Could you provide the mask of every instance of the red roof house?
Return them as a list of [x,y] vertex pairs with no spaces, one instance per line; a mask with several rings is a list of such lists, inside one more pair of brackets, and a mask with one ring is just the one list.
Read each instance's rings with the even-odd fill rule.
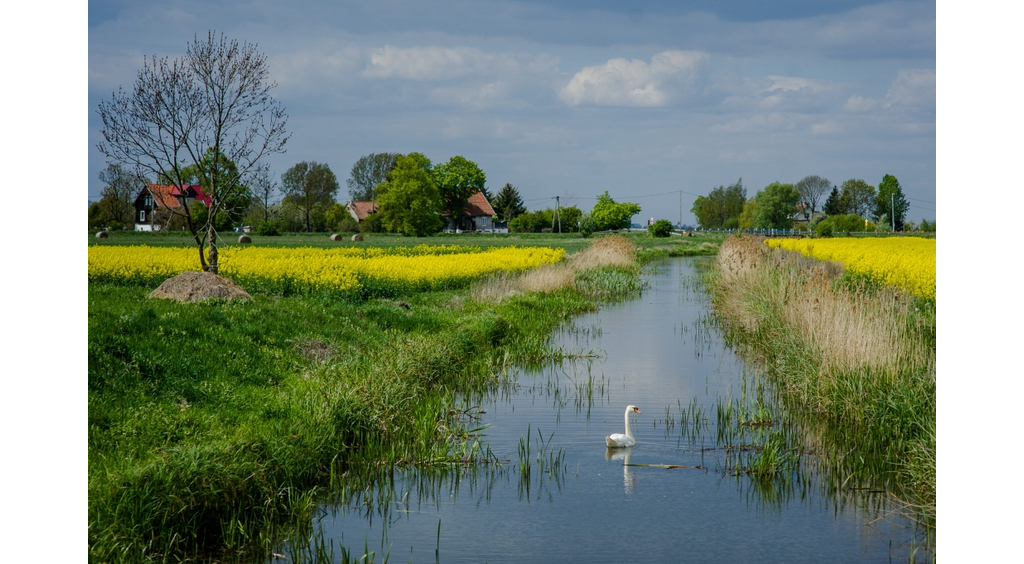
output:
[[[173,212],[192,202],[197,200],[209,207],[211,203],[210,197],[205,193],[200,185],[189,185],[183,186],[155,184],[148,184],[139,191],[134,203],[136,211],[136,220],[135,227],[137,231],[147,231],[160,230],[162,225],[157,223],[157,216],[162,211],[169,216],[166,212]],[[161,219],[167,220],[167,216]]]

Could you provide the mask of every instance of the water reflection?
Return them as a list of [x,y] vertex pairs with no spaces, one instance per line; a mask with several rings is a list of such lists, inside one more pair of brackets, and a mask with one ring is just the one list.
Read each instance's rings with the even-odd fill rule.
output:
[[613,460],[622,461],[623,467],[623,475],[624,493],[627,495],[632,495],[639,477],[638,473],[634,468],[630,466],[634,447],[627,447],[625,448],[606,448],[606,452],[605,456],[606,460]]
[[[633,547],[644,547],[643,561],[677,561],[682,553],[692,562],[745,561],[899,561],[927,542],[909,521],[892,512],[891,496],[867,488],[868,478],[846,481],[851,472],[819,457],[853,444],[817,423],[790,414],[767,386],[724,344],[691,277],[693,261],[684,259],[665,264],[640,299],[584,316],[558,334],[556,344],[566,351],[583,351],[564,362],[505,372],[489,392],[466,399],[466,409],[476,406],[474,425],[488,425],[478,438],[491,449],[491,457],[473,464],[390,470],[346,481],[323,507],[314,528],[321,542],[384,554],[410,552],[409,560],[433,560],[436,549],[444,562],[516,561],[609,562],[635,557],[628,547],[608,547],[601,532],[613,529],[631,538]],[[654,416],[633,428],[637,447],[598,450],[609,430],[623,425],[622,406],[633,402]],[[312,546],[299,538],[290,546],[297,554]],[[700,519],[679,519],[681,512],[701,515]],[[514,539],[530,538],[528,546]]]

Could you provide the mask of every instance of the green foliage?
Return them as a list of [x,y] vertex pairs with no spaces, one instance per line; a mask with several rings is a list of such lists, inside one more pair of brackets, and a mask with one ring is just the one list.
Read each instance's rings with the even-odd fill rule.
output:
[[881,233],[886,233],[892,231],[892,226],[888,214],[883,213],[878,217],[878,221],[876,225],[875,231]]
[[490,202],[493,208],[498,215],[501,221],[509,222],[517,216],[527,211],[518,190],[508,182],[498,193],[496,197]]
[[99,229],[105,226],[107,221],[105,216],[104,216],[102,207],[99,202],[93,202],[89,204],[88,211],[88,223],[89,229]]
[[424,236],[438,232],[445,225],[440,213],[443,202],[438,188],[434,181],[435,177],[429,171],[430,161],[420,153],[412,153],[398,159],[395,168],[390,175],[390,180],[377,187],[380,210],[377,214],[381,225],[386,229],[408,236]]
[[921,232],[936,232],[936,224],[934,221],[929,223],[926,219],[922,219],[921,223],[919,228]]
[[[314,229],[314,223],[320,223],[321,230],[325,225],[322,215],[330,205],[334,203],[335,196],[340,187],[336,177],[327,164],[323,163],[302,161],[289,169],[282,175],[282,190],[285,195],[285,200],[295,205],[300,211],[303,217],[306,231],[311,233]],[[320,217],[315,217],[318,211]]]
[[753,210],[753,228],[764,228],[787,229],[793,226],[792,215],[797,211],[795,207],[800,198],[800,194],[792,184],[786,184],[774,182],[755,195],[756,203]]
[[99,180],[104,183],[101,193],[100,207],[103,216],[107,222],[115,221],[126,225],[134,223],[135,211],[134,204],[135,198],[142,187],[146,184],[145,180],[130,172],[119,164],[109,164],[109,166],[99,173]]
[[832,237],[833,233],[833,226],[831,221],[825,220],[818,223],[814,228],[815,232],[817,236],[825,238]]
[[376,201],[376,187],[388,180],[388,174],[396,167],[397,159],[403,155],[397,153],[373,153],[360,157],[353,166],[350,173],[350,178],[346,181],[352,201]]
[[875,203],[876,193],[875,187],[860,179],[849,179],[841,184],[841,200],[845,205],[842,213],[847,214],[855,214],[863,217],[867,217],[873,213]]
[[563,233],[579,231],[579,222],[583,212],[577,206],[569,206],[567,207],[560,207],[558,211],[558,216],[553,213],[552,220],[552,229],[555,234],[559,232],[558,220],[560,215],[561,231]]
[[[383,217],[380,212],[368,214],[362,221],[358,223],[358,231],[361,233],[383,233],[387,232],[387,228],[383,225],[382,220]],[[433,233],[428,233],[429,235]]]
[[510,222],[509,227],[510,231],[520,233],[540,233],[545,229],[551,229],[554,212],[550,207],[548,209],[522,213]]
[[841,195],[838,188],[834,187],[826,201],[823,209],[826,214],[830,216],[838,215],[846,213],[846,208],[843,204]]
[[486,175],[475,163],[457,154],[447,162],[433,168],[433,176],[442,201],[442,208],[454,222],[456,227],[459,227],[468,200],[474,193],[483,191],[486,180]]
[[743,211],[746,200],[746,189],[742,184],[742,178],[729,187],[720,186],[712,190],[708,196],[698,196],[690,210],[696,217],[701,228],[710,229],[725,227],[725,222],[731,218],[738,218]]
[[597,202],[592,210],[590,215],[598,231],[629,228],[632,216],[640,213],[641,208],[638,204],[626,202],[622,203],[615,202],[609,195],[607,190],[602,195],[598,196]]
[[738,229],[752,229],[754,226],[754,215],[756,203],[756,198],[751,198],[744,203],[742,212],[738,218]]
[[672,231],[673,227],[672,223],[668,220],[663,219],[659,219],[652,224],[648,229],[650,234],[654,237],[669,237]]
[[909,207],[909,203],[906,199],[903,193],[900,185],[896,177],[886,174],[883,179],[878,188],[878,193],[875,199],[875,215],[880,218],[882,214],[887,214],[888,217],[895,219],[895,231],[902,231],[905,218]]
[[[180,176],[183,183],[202,186],[205,193],[213,198],[210,187],[217,186],[217,201],[221,202],[214,228],[223,232],[225,225],[228,229],[241,222],[253,199],[252,191],[242,184],[236,164],[223,154],[210,147],[199,162],[180,169]],[[160,181],[166,184],[174,184],[172,175],[164,174]],[[204,225],[205,215],[203,221],[197,221],[198,225]]]
[[583,238],[587,238],[591,236],[596,230],[596,224],[593,220],[590,214],[584,214],[580,220],[580,232]]
[[260,223],[256,230],[256,234],[263,236],[276,236],[280,235],[277,223],[274,221],[265,221]]

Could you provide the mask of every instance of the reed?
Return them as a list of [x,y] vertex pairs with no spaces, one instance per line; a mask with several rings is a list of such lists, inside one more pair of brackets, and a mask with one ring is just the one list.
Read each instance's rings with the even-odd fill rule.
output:
[[715,311],[728,329],[730,338],[767,366],[770,379],[791,406],[823,422],[817,439],[827,461],[844,480],[886,488],[920,510],[919,517],[926,522],[934,522],[935,493],[934,442],[935,424],[935,304],[900,291],[847,277],[839,264],[822,262],[794,253],[767,249],[757,237],[729,238],[722,245],[717,264],[704,276],[712,292]]

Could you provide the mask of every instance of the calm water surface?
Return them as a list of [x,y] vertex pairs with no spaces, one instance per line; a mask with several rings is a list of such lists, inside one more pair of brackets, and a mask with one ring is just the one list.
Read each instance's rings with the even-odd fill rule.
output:
[[[448,478],[428,480],[414,474],[396,475],[395,496],[379,504],[325,507],[318,525],[324,542],[362,555],[365,546],[376,552],[378,563],[390,549],[390,562],[645,562],[872,562],[907,561],[914,529],[891,514],[880,514],[823,496],[813,475],[780,495],[763,496],[748,477],[723,474],[724,453],[716,447],[714,432],[692,440],[665,422],[695,402],[715,426],[715,403],[742,395],[754,377],[704,318],[708,306],[693,285],[694,259],[670,259],[645,269],[648,286],[640,298],[580,317],[556,336],[556,343],[571,351],[598,353],[600,357],[518,374],[514,383],[481,404],[480,424],[489,425],[482,439],[504,464],[466,470]],[[604,444],[605,435],[623,432],[625,405],[636,404],[643,414],[631,416],[636,447],[612,452]],[[520,444],[529,433],[532,463],[529,481],[519,471]],[[547,472],[536,463],[539,454],[546,460],[561,453],[557,471]],[[631,464],[678,465],[688,468],[625,466]]]

